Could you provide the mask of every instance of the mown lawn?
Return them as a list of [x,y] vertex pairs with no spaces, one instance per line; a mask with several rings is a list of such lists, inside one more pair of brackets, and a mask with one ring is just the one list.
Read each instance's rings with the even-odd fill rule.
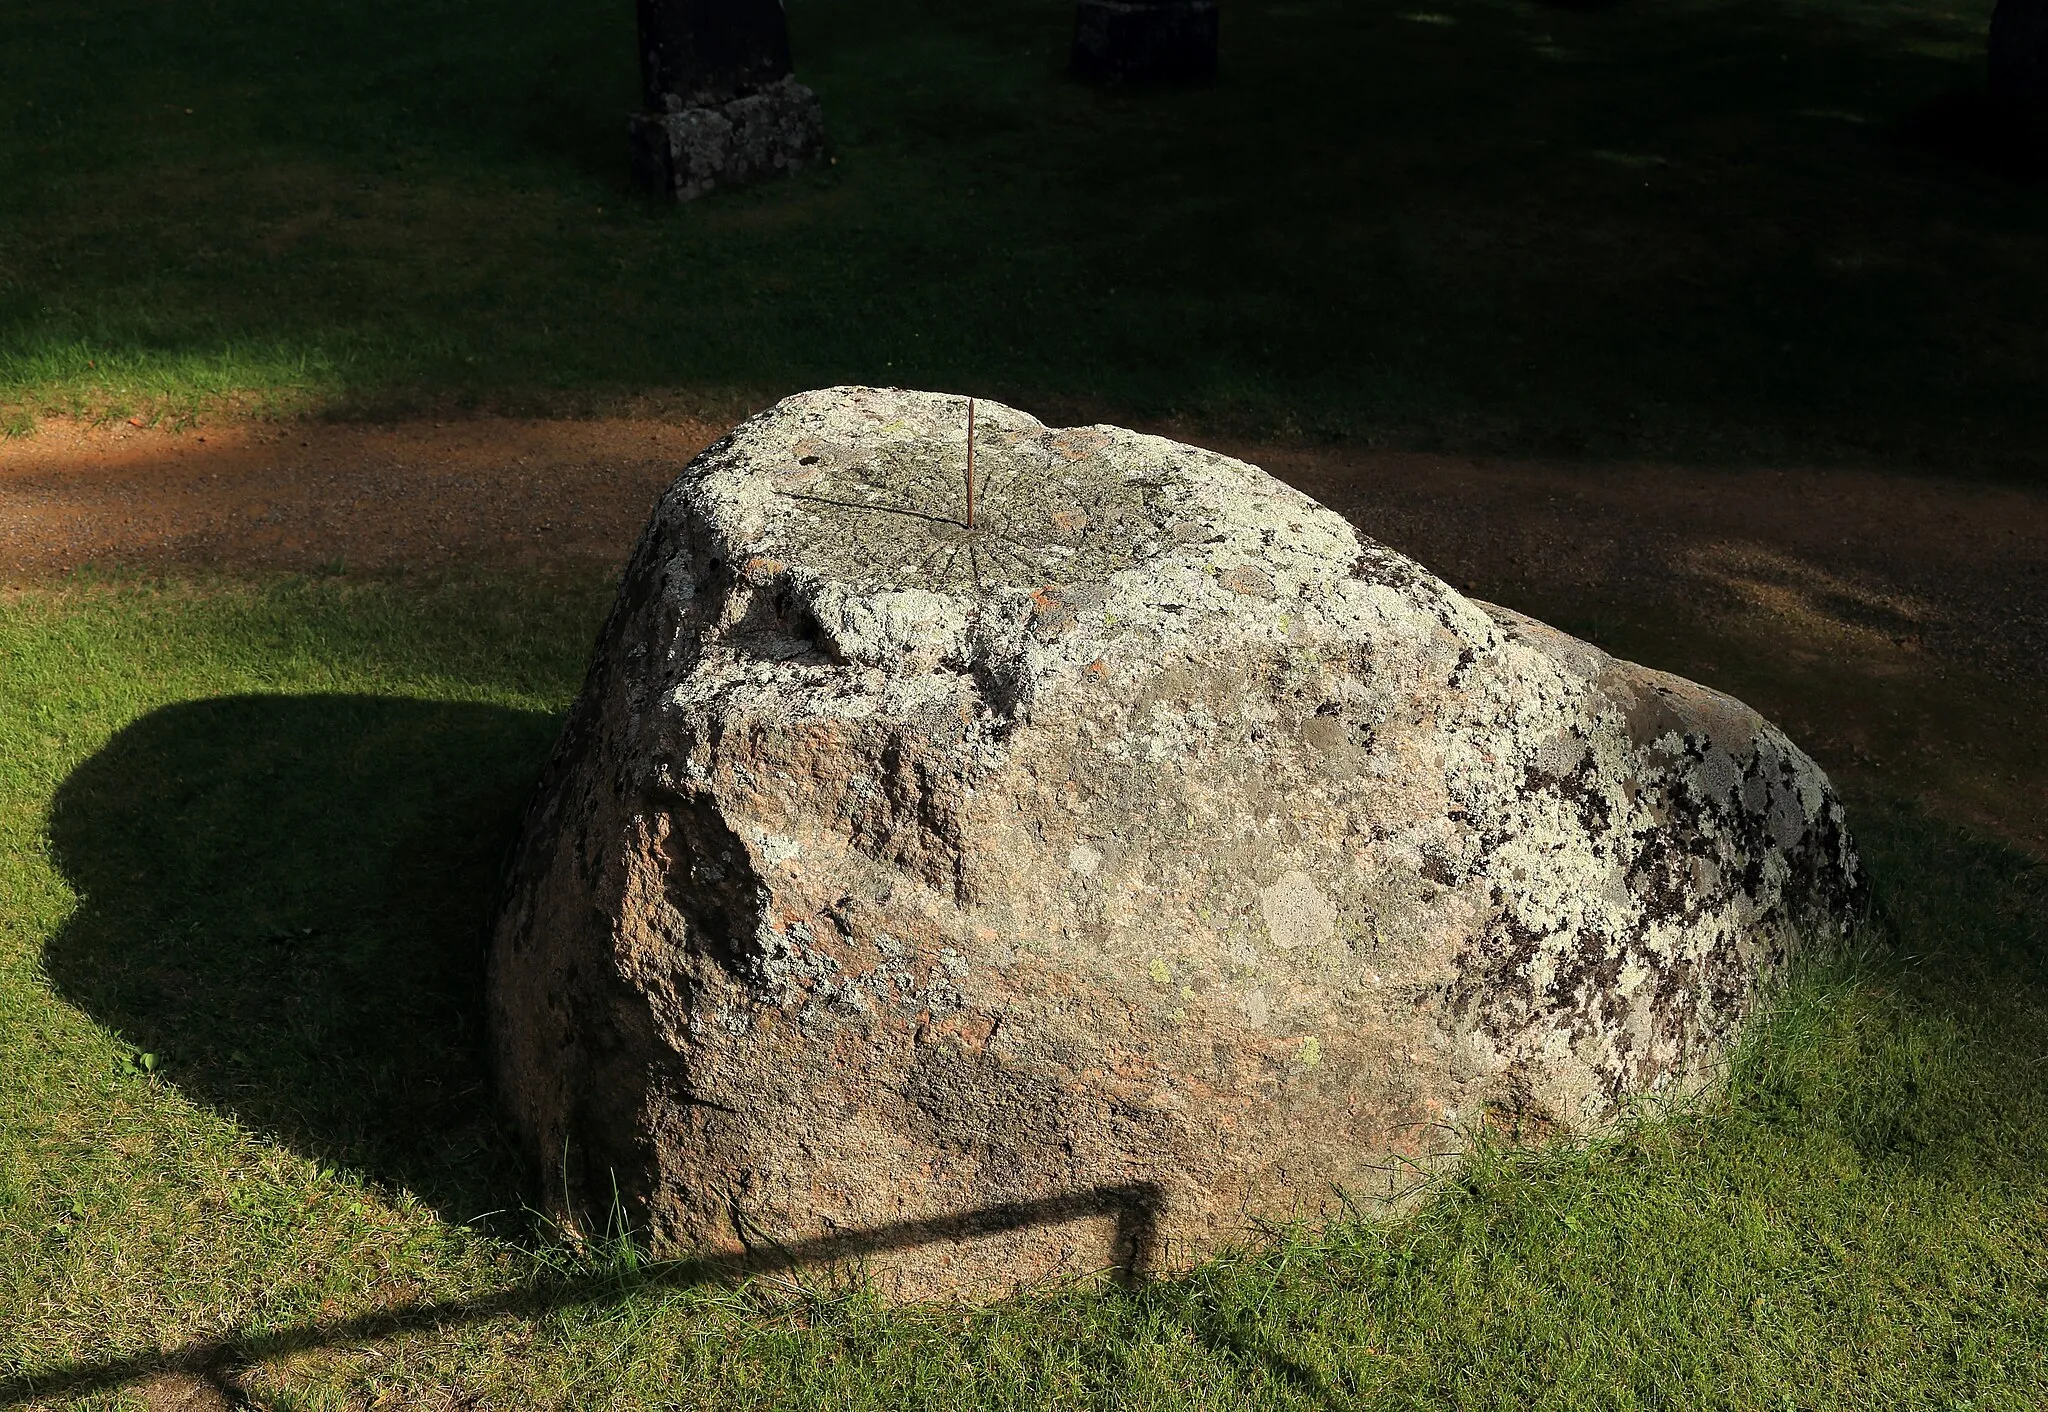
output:
[[2048,1387],[2048,870],[1875,796],[1854,801],[1884,913],[1854,949],[1811,961],[1718,1099],[1582,1150],[1482,1155],[1410,1219],[1291,1234],[1177,1280],[1133,1290],[1062,1289],[978,1312],[879,1310],[845,1277],[730,1289],[618,1247],[572,1252],[533,1223],[484,1092],[478,1001],[481,940],[501,847],[580,670],[605,587],[398,584],[327,578],[270,583],[103,581],[11,593],[0,605],[0,1405],[142,1406],[162,1366],[203,1367],[258,1407],[1121,1408],[2026,1408]]
[[[1839,458],[2036,478],[2047,419],[2048,186],[2039,157],[1993,139],[1978,97],[1987,0],[1682,0],[1552,8],[1519,1],[1227,0],[1225,81],[1199,92],[1095,94],[1061,78],[1066,0],[792,0],[800,72],[823,94],[837,161],[791,182],[667,209],[623,190],[622,116],[632,99],[631,6],[509,0],[12,0],[0,25],[0,431],[46,416],[650,408],[728,415],[799,387],[858,380],[973,390],[1045,412],[1414,446],[1741,462]],[[1405,1220],[1289,1233],[1181,1279],[1130,1290],[1069,1288],[975,1312],[879,1310],[848,1274],[733,1289],[617,1244],[570,1250],[534,1221],[485,1092],[478,1000],[482,939],[500,857],[609,595],[604,583],[379,581],[343,576],[265,581],[81,579],[0,595],[0,1405],[145,1406],[179,1368],[259,1407],[1105,1408],[2038,1408],[2048,1379],[2048,870],[1876,792],[1852,800],[1884,911],[1846,953],[1814,956],[1717,1098],[1578,1151],[1488,1152]]]
[[976,391],[1066,419],[1098,411],[1231,430],[1473,449],[1734,460],[1835,458],[2036,476],[2048,412],[2048,161],[2016,145],[1981,105],[1986,0],[1638,0],[1614,5],[1448,0],[1227,0],[1224,80],[1200,92],[1099,94],[1061,76],[1070,0],[792,0],[799,71],[824,97],[835,161],[794,181],[674,210],[627,193],[622,117],[634,101],[630,6],[610,0],[10,0],[0,52],[0,420],[19,431],[45,412],[187,416],[210,409],[671,408],[722,417],[799,388],[855,380]]

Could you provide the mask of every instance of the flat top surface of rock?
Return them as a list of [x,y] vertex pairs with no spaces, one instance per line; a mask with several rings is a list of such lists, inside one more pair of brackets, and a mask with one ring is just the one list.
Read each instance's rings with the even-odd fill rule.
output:
[[803,564],[866,589],[915,588],[982,594],[992,586],[1098,582],[1157,553],[1167,541],[1158,499],[1162,481],[1105,454],[1105,440],[1087,430],[1048,430],[990,403],[974,429],[974,527],[967,527],[967,403],[957,403],[961,425],[957,444],[931,433],[950,408],[944,402],[918,409],[926,415],[802,439],[792,445],[785,495],[792,504],[778,548]]
[[[1097,428],[1053,429],[999,404],[980,403],[974,430],[974,524],[967,526],[968,400],[927,393],[859,388],[832,402],[816,401],[771,422],[751,424],[737,433],[727,471],[707,477],[705,491],[731,508],[734,528],[760,555],[860,591],[925,590],[978,598],[1004,588],[1099,584],[1180,544],[1207,538],[1203,525],[1189,516],[1190,465],[1172,444],[1154,438],[1114,437]],[[761,470],[771,471],[773,488],[763,486]]]
[[[1040,688],[1100,660],[1144,658],[1220,635],[1274,641],[1334,615],[1360,632],[1372,581],[1403,588],[1417,581],[1413,565],[1376,547],[1365,555],[1342,519],[1257,469],[1201,449],[1111,427],[1048,428],[1023,412],[983,402],[976,426],[976,525],[966,527],[966,399],[903,389],[843,388],[793,397],[709,450],[673,490],[664,515],[699,520],[707,553],[746,566],[745,578],[803,603],[801,635],[813,637],[836,662],[916,675],[942,665],[989,680],[1005,712],[1024,707]],[[1485,617],[1460,599],[1446,598],[1480,632]]]

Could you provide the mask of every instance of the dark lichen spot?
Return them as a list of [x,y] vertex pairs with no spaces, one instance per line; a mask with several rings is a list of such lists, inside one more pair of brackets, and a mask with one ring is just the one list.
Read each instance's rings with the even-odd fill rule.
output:
[[1477,659],[1477,653],[1470,646],[1461,648],[1456,662],[1447,680],[1447,685],[1454,689],[1461,685],[1462,680]]
[[1446,855],[1436,852],[1431,852],[1425,855],[1420,871],[1423,878],[1446,888],[1456,886],[1462,879],[1460,872]]

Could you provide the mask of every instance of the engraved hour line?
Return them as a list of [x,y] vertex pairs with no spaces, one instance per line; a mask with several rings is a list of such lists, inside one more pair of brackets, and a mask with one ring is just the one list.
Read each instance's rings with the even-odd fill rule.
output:
[[[1044,546],[1030,544],[1001,527],[983,525],[979,542],[999,557],[1006,557],[1026,566],[1039,567],[1043,562]],[[826,496],[805,495],[799,492],[783,492],[787,497],[815,504],[884,512],[937,523],[941,517],[879,499],[848,501]],[[864,489],[879,490],[886,487],[869,483]],[[926,556],[926,563],[937,554],[940,550]],[[1066,546],[1070,551],[1081,546]]]
[[[1030,576],[1041,577],[1056,573],[1060,565],[1036,546],[1028,545],[1002,530],[985,531],[974,545],[964,546],[958,543],[938,546],[924,555],[917,566],[920,571],[940,577],[950,574],[958,564],[961,548],[969,548],[969,564],[978,572],[980,568],[978,548],[987,550],[998,562],[1005,560],[1027,571]],[[882,552],[871,549],[868,556],[878,567],[884,567]],[[867,507],[897,513],[917,513],[904,511],[897,507],[874,504]],[[1143,562],[1144,554],[1133,555],[1134,561]],[[977,587],[985,587],[976,571]],[[936,563],[943,555],[944,564]],[[929,518],[918,513],[917,518]]]
[[[783,491],[786,498],[817,504],[853,509],[863,509],[903,515],[936,523],[941,522],[940,517],[899,504],[891,504],[879,499],[849,501],[797,492]],[[1040,567],[1037,562],[1027,557],[1034,548],[999,528],[990,532],[1014,547],[1011,556],[1031,567]],[[871,491],[895,488],[868,482],[861,487]],[[971,522],[972,510],[970,501],[969,518]]]
[[974,527],[974,493],[975,489],[974,470],[975,400],[971,396],[967,400],[967,438],[965,484],[965,527],[971,531]]
[[[910,564],[859,537],[855,543],[874,572],[899,569],[947,580],[964,567],[967,578],[981,594],[988,592],[987,575],[991,570],[1023,571],[1026,577],[1057,579],[1076,553],[1085,550],[1087,535],[1070,543],[1049,525],[1036,526],[1052,543],[1027,543],[1004,525],[980,525],[978,515],[968,527],[979,531],[970,541],[934,547]],[[819,505],[897,514],[934,523],[946,523],[946,517],[899,502],[906,491],[914,501],[922,488],[938,489],[943,473],[928,462],[920,466],[907,466],[884,453],[893,470],[909,473],[902,483],[891,483],[880,466],[853,466],[857,500],[784,491],[780,494]],[[963,519],[974,512],[974,498],[983,498],[992,487],[1000,494],[1021,489],[1028,469],[1021,463],[1000,467],[990,486],[981,486],[968,479]],[[969,399],[968,453],[977,471],[975,399]],[[1129,545],[1122,556],[1127,564],[1142,563],[1164,548],[1156,545],[1151,554]],[[1044,509],[1043,505],[1018,505],[1015,509]],[[961,550],[966,549],[966,565],[961,564]]]

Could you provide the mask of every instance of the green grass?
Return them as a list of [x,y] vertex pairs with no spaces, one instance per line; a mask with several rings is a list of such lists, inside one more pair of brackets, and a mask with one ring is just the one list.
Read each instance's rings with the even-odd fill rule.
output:
[[837,161],[792,181],[674,209],[628,195],[622,118],[634,100],[630,5],[523,0],[13,0],[0,70],[0,427],[52,412],[189,416],[213,410],[594,409],[637,406],[725,415],[801,387],[856,380],[976,390],[1059,416],[1175,417],[1214,428],[1458,448],[1723,459],[1841,457],[2033,475],[2048,414],[2040,329],[2048,319],[2048,189],[2040,156],[2001,136],[1978,104],[1988,0],[1667,0],[1588,10],[1513,0],[1448,0],[1425,12],[1384,0],[1230,0],[1222,82],[1195,92],[1094,93],[1061,76],[1069,0],[794,0],[799,72],[822,93]]
[[[1177,417],[1217,428],[1461,448],[1739,460],[1834,456],[2028,474],[2047,426],[2048,192],[2038,155],[1991,139],[1975,100],[1988,4],[1695,1],[1589,10],[1467,0],[1419,11],[1362,0],[1230,0],[1223,83],[1193,93],[1094,93],[1061,78],[1065,0],[795,0],[799,69],[823,94],[837,162],[793,181],[670,209],[625,193],[622,115],[632,100],[630,7],[471,0],[14,0],[0,47],[0,435],[50,414],[649,408],[725,415],[798,387],[857,380],[974,389],[1058,416]],[[1715,1099],[1581,1149],[1483,1153],[1408,1219],[1287,1233],[1179,1279],[1130,1290],[1064,1289],[974,1312],[882,1310],[845,1280],[730,1288],[617,1243],[578,1252],[538,1226],[485,1092],[477,987],[497,865],[605,604],[602,585],[407,585],[331,577],[264,584],[90,581],[0,598],[0,1402],[136,1406],[153,1369],[204,1363],[261,1407],[1118,1408],[2035,1408],[2048,1381],[2048,873],[2014,854],[1877,798],[1857,805],[1887,915],[1853,955],[1814,959]]]
[[1283,1235],[1182,1278],[1129,1291],[1070,1288],[976,1312],[880,1309],[843,1280],[730,1288],[616,1246],[575,1253],[535,1226],[482,1087],[477,976],[493,881],[522,797],[577,680],[604,593],[525,585],[412,587],[334,577],[260,585],[118,581],[15,594],[0,603],[0,1402],[139,1406],[140,1382],[159,1365],[208,1363],[259,1407],[1093,1408],[2035,1408],[2048,1379],[2048,873],[2012,853],[1874,799],[1855,815],[1883,897],[1884,921],[1854,953],[1811,963],[1743,1057],[1725,1095],[1581,1149],[1485,1152],[1409,1219]]

